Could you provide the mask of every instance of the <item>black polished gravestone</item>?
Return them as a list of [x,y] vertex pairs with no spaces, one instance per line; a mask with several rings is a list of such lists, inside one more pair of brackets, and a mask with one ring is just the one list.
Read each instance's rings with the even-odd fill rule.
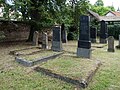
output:
[[60,26],[57,26],[53,27],[53,34],[52,38],[53,36],[52,41],[52,45],[51,49],[54,51],[62,51],[62,47],[61,34],[61,27]]
[[77,56],[80,57],[90,58],[91,54],[91,47],[90,34],[89,21],[90,23],[90,17],[88,16],[82,15],[84,16],[80,16],[80,27],[79,36],[78,45],[77,52]]
[[102,20],[100,23],[100,43],[107,43],[107,38],[108,36],[107,31],[108,33],[107,29],[107,25],[106,22]]
[[90,27],[90,38],[92,43],[96,43],[97,33],[97,29],[93,27]]

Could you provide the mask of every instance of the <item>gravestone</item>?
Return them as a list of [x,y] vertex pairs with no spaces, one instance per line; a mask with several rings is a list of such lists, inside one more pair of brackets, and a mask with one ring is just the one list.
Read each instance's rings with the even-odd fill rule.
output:
[[33,44],[34,46],[38,46],[38,44],[39,32],[37,31],[35,31],[33,37]]
[[91,47],[90,34],[89,21],[90,23],[90,17],[88,16],[82,15],[84,16],[80,16],[80,28],[79,33],[80,31],[79,36],[78,45],[77,52],[77,56],[80,57],[90,58],[91,54]]
[[54,51],[62,51],[62,47],[61,34],[61,27],[60,26],[56,26],[54,27],[53,28],[53,32],[52,45],[51,49]]
[[90,38],[92,43],[96,43],[97,32],[96,28],[90,27]]
[[120,45],[120,34],[119,36],[119,47]]
[[44,49],[48,49],[48,38],[47,33],[44,33],[43,31],[42,36],[42,48]]
[[106,22],[102,20],[100,23],[100,43],[104,43],[102,44],[107,43],[107,35],[108,37],[107,32],[107,26]]
[[114,37],[113,36],[109,36],[108,39],[108,52],[114,52],[115,51],[114,46]]
[[63,23],[61,26],[61,35],[62,43],[67,43],[67,32],[65,27]]

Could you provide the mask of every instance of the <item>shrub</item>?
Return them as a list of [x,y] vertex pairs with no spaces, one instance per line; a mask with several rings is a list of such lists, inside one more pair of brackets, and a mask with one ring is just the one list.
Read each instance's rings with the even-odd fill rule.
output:
[[114,36],[115,39],[118,39],[119,38],[120,30],[120,25],[118,24],[114,24],[116,25],[109,25],[108,28],[108,36]]

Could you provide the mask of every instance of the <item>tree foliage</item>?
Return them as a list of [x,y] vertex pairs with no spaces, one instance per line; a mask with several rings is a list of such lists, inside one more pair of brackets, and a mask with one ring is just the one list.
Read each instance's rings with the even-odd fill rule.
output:
[[90,5],[90,9],[95,12],[99,14],[100,16],[104,16],[108,11],[115,11],[115,8],[112,6],[106,6],[105,8],[103,1],[101,0],[97,0],[99,1],[96,1],[94,5]]
[[102,0],[97,0],[94,5],[97,6],[104,6],[104,4]]

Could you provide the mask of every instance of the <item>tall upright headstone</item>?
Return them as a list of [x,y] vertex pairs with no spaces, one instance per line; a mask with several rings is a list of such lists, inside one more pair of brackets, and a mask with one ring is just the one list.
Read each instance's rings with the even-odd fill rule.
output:
[[78,57],[90,58],[91,54],[91,47],[90,34],[90,30],[89,26],[90,18],[89,16],[83,15],[84,16],[80,16],[80,24],[79,37],[78,43],[77,54]]
[[108,52],[114,52],[115,51],[114,46],[114,37],[113,36],[109,36],[108,39]]
[[42,36],[42,48],[44,49],[48,49],[48,38],[47,33],[44,33],[43,31]]
[[106,22],[102,20],[100,23],[100,43],[104,43],[102,44],[107,43],[107,36],[108,38],[107,30],[107,26]]
[[97,29],[92,27],[90,27],[90,38],[92,43],[96,43],[97,33]]
[[33,44],[34,46],[38,46],[38,44],[39,32],[37,31],[35,31],[33,37]]
[[62,43],[67,43],[67,31],[65,27],[64,22],[61,26],[61,37]]
[[53,51],[62,51],[62,47],[61,34],[61,27],[59,26],[55,26],[53,29],[53,34],[52,43],[52,47],[51,47]]

